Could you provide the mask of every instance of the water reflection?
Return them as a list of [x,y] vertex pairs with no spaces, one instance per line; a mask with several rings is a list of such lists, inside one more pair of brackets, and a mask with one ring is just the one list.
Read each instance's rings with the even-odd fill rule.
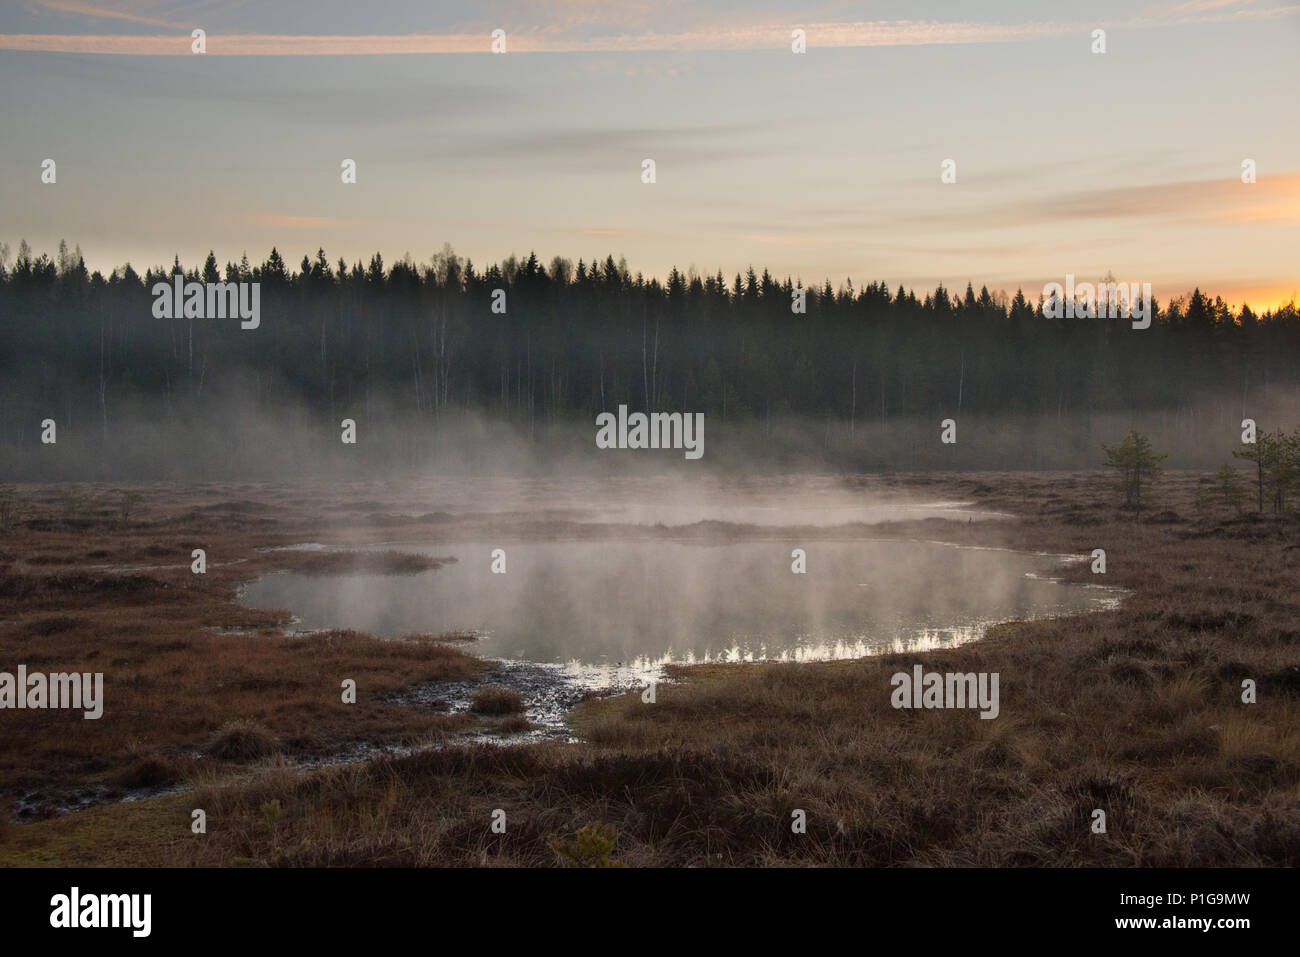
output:
[[[932,650],[979,638],[996,621],[1097,609],[1115,601],[1109,590],[1067,586],[1049,579],[1052,557],[922,542],[884,540],[786,543],[770,541],[715,545],[675,542],[574,542],[507,545],[507,573],[491,573],[492,544],[442,544],[413,550],[458,557],[458,563],[415,576],[353,575],[323,578],[281,572],[247,586],[242,600],[255,607],[288,609],[301,618],[301,629],[346,627],[391,637],[414,632],[474,631],[481,636],[473,650],[489,657],[552,664],[576,675],[594,671],[634,678],[657,672],[662,664],[761,660],[800,661],[854,658],[876,653]],[[799,546],[807,552],[807,574],[792,574],[791,550]]]

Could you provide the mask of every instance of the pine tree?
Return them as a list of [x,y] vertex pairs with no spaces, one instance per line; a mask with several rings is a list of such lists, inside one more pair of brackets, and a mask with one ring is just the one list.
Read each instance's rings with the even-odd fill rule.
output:
[[1135,430],[1129,433],[1118,446],[1112,448],[1103,444],[1102,448],[1106,454],[1105,466],[1121,470],[1121,487],[1125,494],[1125,506],[1136,508],[1139,519],[1141,508],[1141,491],[1144,480],[1152,483],[1161,473],[1161,464],[1168,456],[1154,452],[1149,439]]

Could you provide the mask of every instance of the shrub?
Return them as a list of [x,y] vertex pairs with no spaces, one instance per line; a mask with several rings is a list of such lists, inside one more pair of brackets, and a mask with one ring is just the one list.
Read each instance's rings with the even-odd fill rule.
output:
[[524,710],[524,703],[522,697],[516,692],[510,689],[498,686],[487,686],[476,691],[472,699],[471,710],[478,714],[494,715],[515,714]]
[[552,846],[566,866],[581,868],[618,868],[626,865],[613,859],[612,855],[617,836],[616,830],[611,824],[597,823],[580,828],[575,832],[573,840],[557,842]]
[[242,762],[254,761],[268,756],[278,751],[278,743],[274,736],[263,726],[249,719],[239,719],[227,723],[218,729],[208,747],[208,754],[223,761]]

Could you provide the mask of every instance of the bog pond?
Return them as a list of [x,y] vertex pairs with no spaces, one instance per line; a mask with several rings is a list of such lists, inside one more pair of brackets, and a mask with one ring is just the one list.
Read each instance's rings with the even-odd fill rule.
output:
[[[411,633],[473,632],[478,638],[466,649],[490,658],[557,668],[594,685],[615,685],[653,677],[664,664],[718,661],[844,659],[885,652],[921,651],[974,640],[1000,621],[1085,612],[1114,605],[1115,590],[1062,583],[1051,578],[1063,557],[915,540],[784,540],[778,536],[724,543],[654,539],[526,542],[490,541],[387,544],[381,547],[456,558],[456,562],[415,574],[350,574],[327,576],[280,572],[247,584],[241,600],[254,607],[289,610],[299,630],[350,628],[392,638]],[[806,573],[793,573],[794,549],[804,550]],[[504,553],[504,573],[492,553],[499,547]]]

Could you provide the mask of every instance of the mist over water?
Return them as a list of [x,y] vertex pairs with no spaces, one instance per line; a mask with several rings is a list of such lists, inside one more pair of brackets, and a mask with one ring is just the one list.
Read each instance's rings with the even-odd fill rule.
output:
[[[1075,613],[1104,607],[1114,599],[1111,590],[1065,585],[1049,579],[1059,557],[920,541],[859,537],[852,540],[818,538],[842,522],[863,523],[941,516],[967,522],[979,514],[953,503],[883,502],[828,485],[793,497],[777,483],[765,483],[748,492],[648,500],[623,487],[617,495],[569,486],[589,504],[547,497],[557,508],[532,514],[570,515],[550,540],[511,541],[485,534],[480,540],[380,545],[458,559],[437,570],[414,575],[356,574],[324,577],[291,573],[272,574],[246,586],[241,600],[254,607],[288,609],[301,629],[351,628],[392,638],[411,633],[474,632],[478,637],[471,650],[488,657],[608,672],[652,673],[665,663],[752,660],[825,660],[952,645],[981,637],[990,624],[1014,618]],[[762,527],[744,542],[686,538],[693,522],[743,520]],[[483,489],[472,501],[481,509],[529,501],[538,484],[516,481]],[[573,540],[588,522],[621,521],[597,541]],[[442,489],[441,505],[471,504],[463,489]],[[506,552],[506,573],[492,573],[492,551],[500,546]],[[668,539],[645,538],[649,522],[670,526]],[[792,550],[806,552],[806,574],[792,573]]]
[[[433,516],[455,519],[552,521],[587,526],[598,524],[618,525],[629,536],[652,526],[685,526],[707,522],[778,528],[805,526],[824,528],[859,523],[868,525],[933,518],[980,521],[1006,516],[992,511],[972,508],[961,502],[919,500],[910,495],[874,486],[868,491],[839,476],[811,474],[722,476],[714,473],[677,474],[534,477],[487,475],[469,477],[445,476],[414,481],[405,479],[348,483],[337,486],[330,499],[358,514],[377,511],[406,517]],[[256,496],[256,485],[247,490]],[[569,529],[575,535],[585,530]]]

